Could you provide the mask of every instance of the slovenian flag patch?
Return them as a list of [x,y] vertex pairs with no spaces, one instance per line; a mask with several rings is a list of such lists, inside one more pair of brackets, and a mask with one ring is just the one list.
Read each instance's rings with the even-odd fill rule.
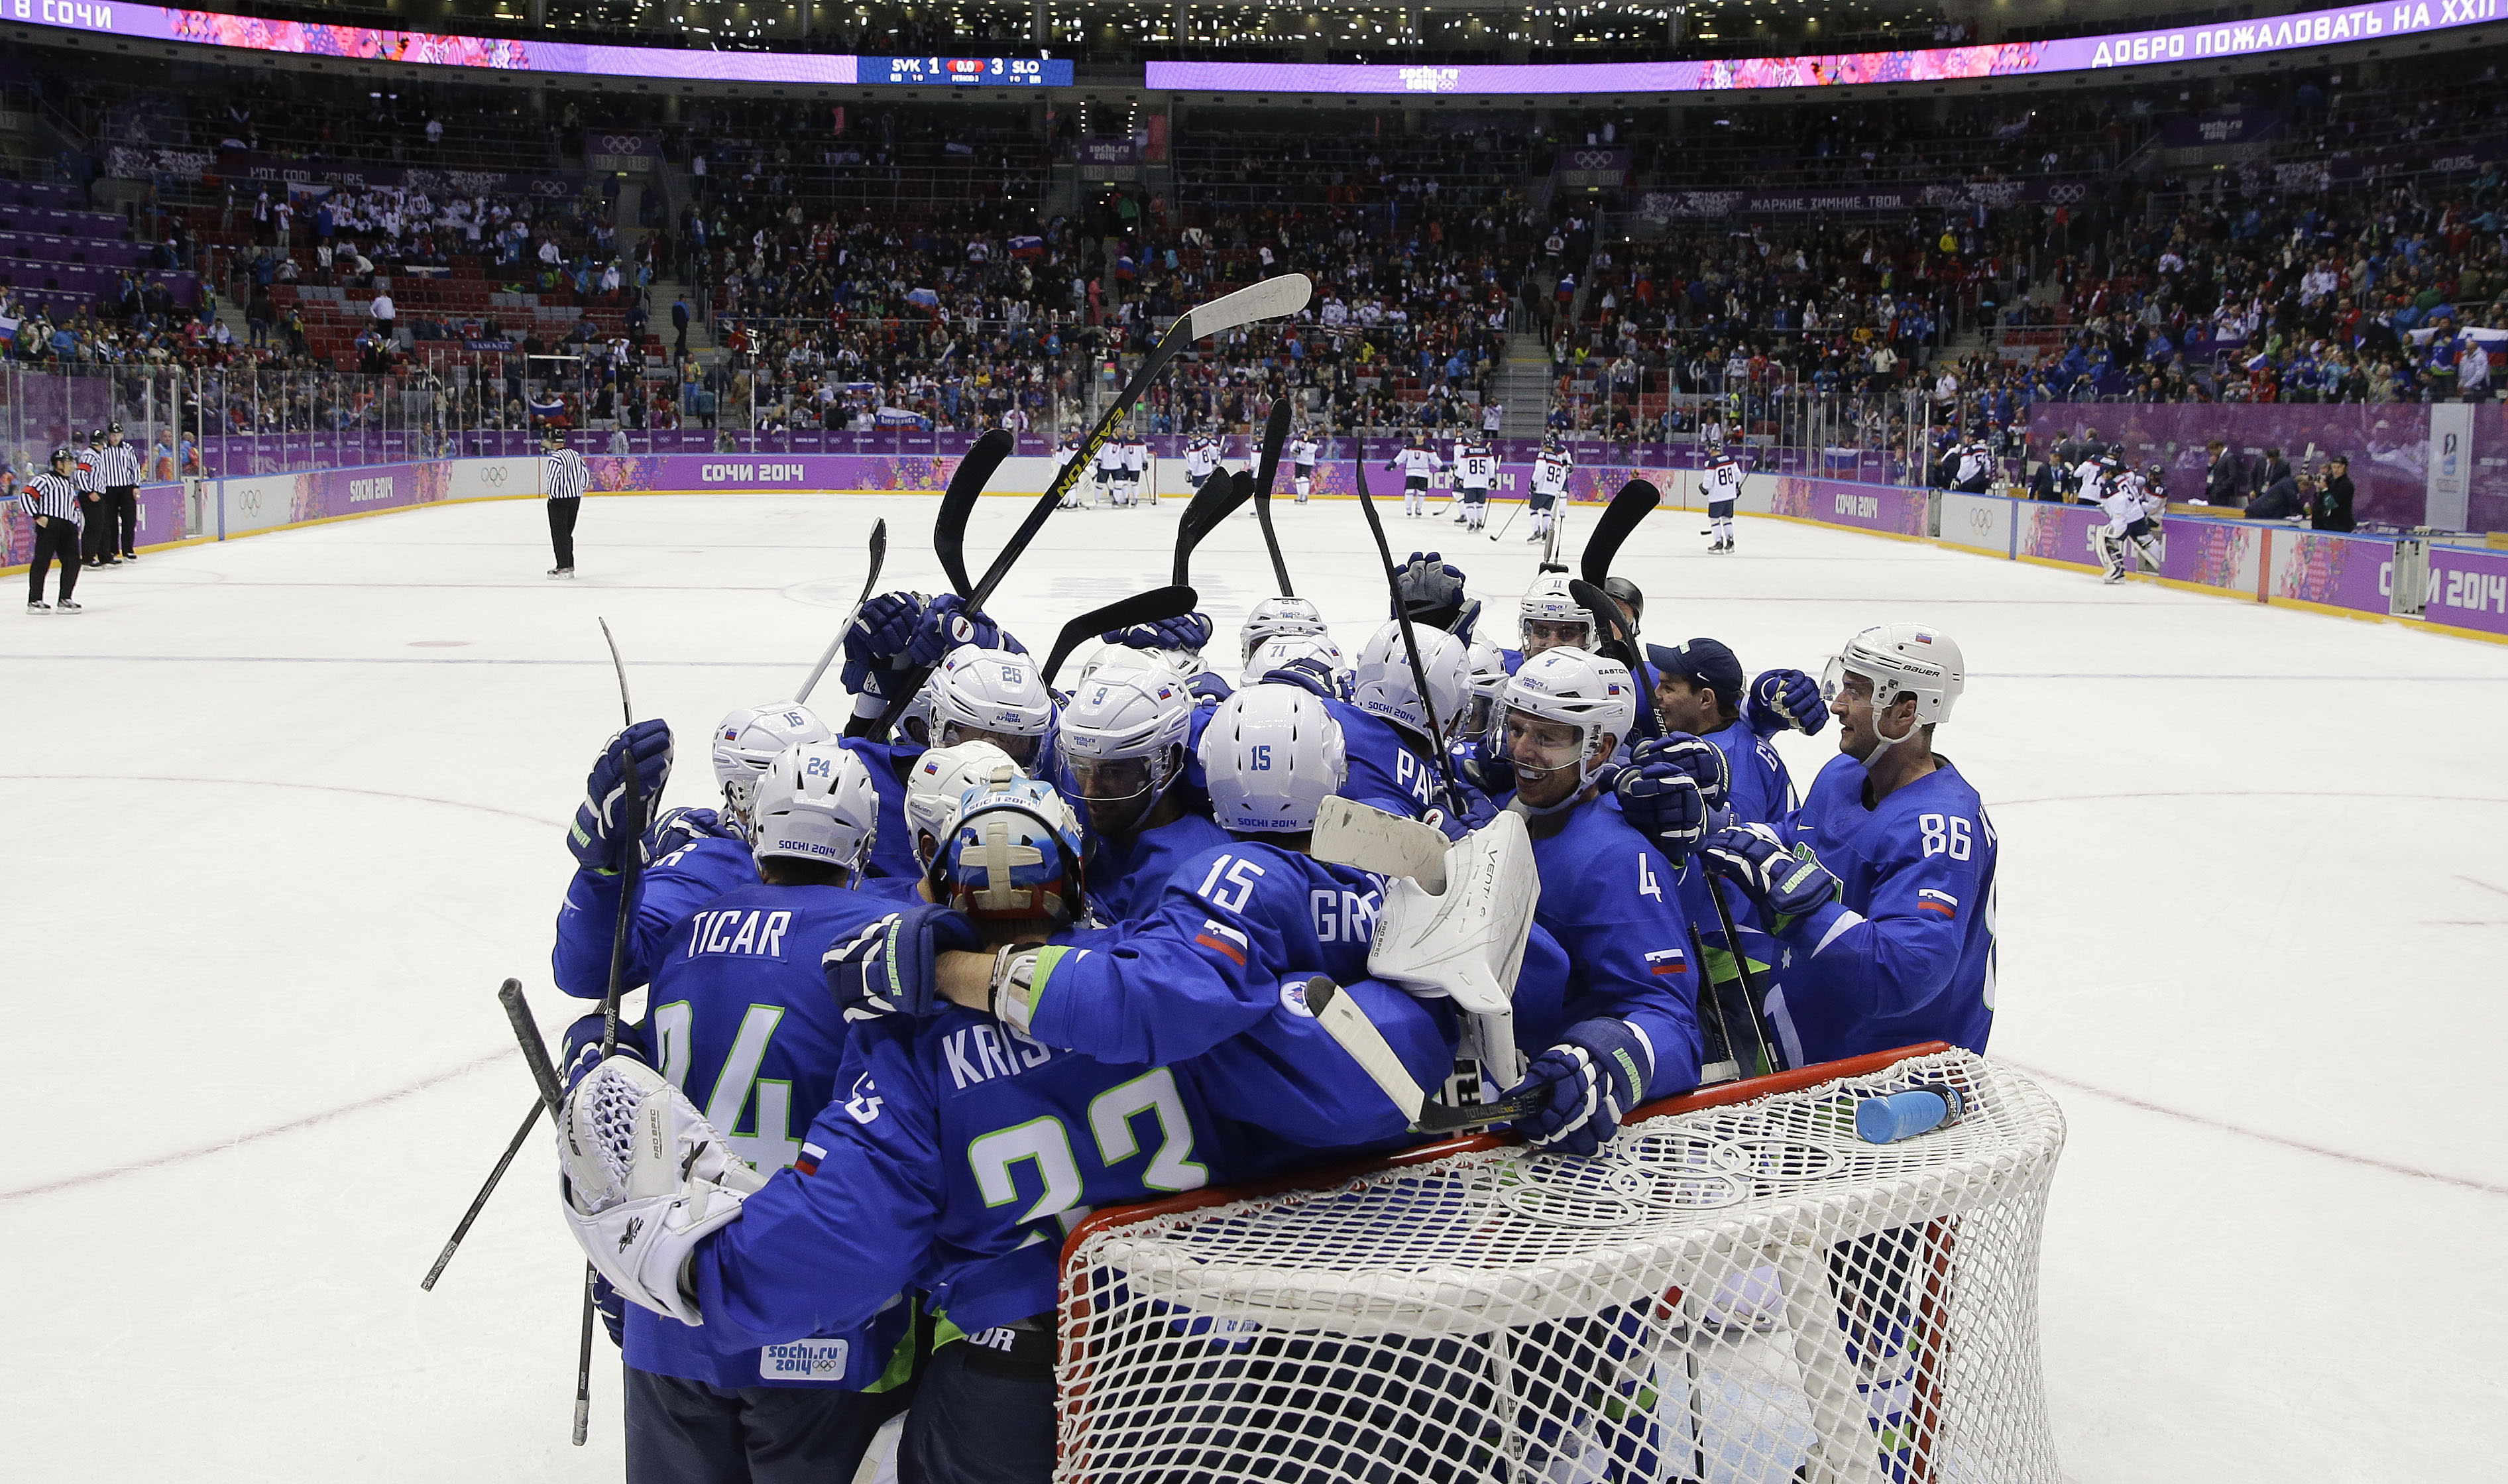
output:
[[1247,962],[1248,941],[1244,933],[1206,918],[1202,928],[1194,941],[1196,945],[1212,948],[1241,967]]
[[1683,974],[1687,973],[1685,954],[1681,948],[1675,947],[1649,951],[1643,956],[1650,974],[1658,976]]
[[1918,892],[1917,909],[1932,911],[1947,917],[1956,917],[1958,899],[1946,892],[1931,888],[1920,888]]

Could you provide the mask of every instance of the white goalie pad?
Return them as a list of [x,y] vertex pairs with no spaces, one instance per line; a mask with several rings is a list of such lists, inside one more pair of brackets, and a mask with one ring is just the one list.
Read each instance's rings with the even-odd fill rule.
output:
[[1349,866],[1389,877],[1412,877],[1432,893],[1444,891],[1449,841],[1434,826],[1340,797],[1325,798],[1317,811],[1309,848],[1313,859]]
[[1475,1014],[1508,1014],[1539,894],[1537,871],[1524,820],[1515,814],[1502,814],[1443,851],[1443,890],[1434,890],[1416,877],[1389,878],[1369,955],[1370,974],[1425,997],[1453,997],[1458,1009]]
[[766,1179],[739,1158],[692,1103],[657,1071],[633,1057],[610,1057],[584,1078],[566,1098],[559,1145],[569,1225],[592,1265],[628,1300],[695,1327],[703,1322],[694,1303],[681,1292],[680,1274],[698,1242],[739,1216],[745,1197],[762,1187]]

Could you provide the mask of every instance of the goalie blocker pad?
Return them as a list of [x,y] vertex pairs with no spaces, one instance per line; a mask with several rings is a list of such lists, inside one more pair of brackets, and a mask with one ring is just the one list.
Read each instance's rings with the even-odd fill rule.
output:
[[763,1187],[766,1179],[737,1156],[693,1104],[656,1070],[631,1057],[612,1056],[584,1077],[566,1098],[559,1140],[564,1199],[571,1230],[593,1267],[628,1300],[694,1327],[704,1322],[693,1301],[682,1294],[679,1278],[698,1242],[739,1216],[746,1196]]

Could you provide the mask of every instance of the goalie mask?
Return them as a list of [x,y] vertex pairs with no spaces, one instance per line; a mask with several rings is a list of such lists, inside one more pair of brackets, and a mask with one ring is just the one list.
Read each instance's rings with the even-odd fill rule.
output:
[[1163,670],[1110,661],[1083,682],[1062,714],[1056,734],[1058,754],[1092,830],[1101,835],[1124,835],[1137,828],[1181,771],[1195,699],[1183,682]]
[[1499,724],[1507,757],[1521,774],[1547,776],[1568,769],[1577,769],[1576,785],[1559,803],[1543,807],[1524,806],[1535,813],[1549,813],[1572,803],[1610,759],[1613,749],[1602,745],[1605,739],[1625,739],[1634,722],[1637,702],[1635,683],[1624,665],[1576,649],[1561,647],[1528,659],[1501,692]]
[[1570,592],[1567,575],[1552,574],[1541,576],[1524,596],[1520,605],[1521,648],[1527,658],[1562,645],[1589,651],[1596,646],[1597,628],[1593,612],[1576,603]]
[[968,790],[988,784],[1008,785],[1022,775],[1008,755],[989,742],[977,741],[924,752],[908,775],[903,808],[918,867],[928,873],[945,841],[950,840],[961,798]]
[[1050,930],[1078,916],[1084,890],[1081,827],[1070,806],[1051,785],[1025,778],[970,789],[961,799],[953,839],[935,872],[950,906],[977,922],[1039,922]]
[[833,734],[813,710],[798,702],[788,701],[738,709],[726,715],[713,731],[712,761],[725,800],[727,821],[744,839],[754,839],[753,801],[758,782],[770,762],[793,745],[833,741]]
[[1328,630],[1317,607],[1308,600],[1291,597],[1273,597],[1257,604],[1245,621],[1241,631],[1242,657],[1250,663],[1266,641],[1284,635],[1325,635]]

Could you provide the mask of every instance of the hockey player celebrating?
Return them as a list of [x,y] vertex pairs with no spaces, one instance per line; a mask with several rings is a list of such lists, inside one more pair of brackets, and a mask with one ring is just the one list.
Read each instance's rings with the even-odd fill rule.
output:
[[1821,685],[1840,724],[1840,755],[1823,769],[1786,828],[1743,824],[1715,831],[1699,847],[1710,870],[1738,883],[1760,907],[1786,952],[1763,1006],[1791,1067],[1934,1039],[1983,1052],[1994,1008],[1994,883],[1998,841],[1975,790],[1932,744],[1964,687],[1964,663],[1957,645],[1932,624],[1900,622],[1863,630],[1830,662]]
[[1962,439],[1951,449],[1944,462],[1948,466],[1948,488],[1959,493],[1982,494],[1991,491],[1995,470],[1995,461],[1983,440],[1973,435]]
[[942,660],[931,683],[936,746],[954,746],[973,741],[987,741],[1001,749],[1024,770],[1038,763],[1040,745],[1054,726],[1055,705],[1028,654],[969,645],[954,649]]
[[1240,629],[1242,659],[1249,664],[1264,644],[1273,638],[1294,635],[1329,636],[1328,628],[1318,609],[1311,601],[1293,597],[1266,598],[1255,605]]
[[1221,452],[1218,440],[1206,431],[1197,431],[1188,441],[1184,452],[1185,469],[1188,485],[1198,495],[1204,484],[1220,467]]
[[1456,483],[1460,506],[1458,517],[1470,531],[1478,532],[1486,527],[1488,500],[1497,477],[1497,460],[1489,445],[1475,438],[1458,446],[1456,466]]
[[1743,484],[1743,471],[1739,463],[1725,449],[1720,441],[1711,443],[1699,489],[1706,502],[1711,525],[1711,552],[1726,553],[1734,550],[1734,517]]
[[1556,433],[1545,436],[1542,448],[1534,463],[1528,501],[1531,530],[1530,539],[1546,540],[1551,533],[1557,510],[1568,499],[1568,480],[1573,465],[1572,455],[1566,451]]
[[1519,651],[1508,651],[1508,674],[1515,674],[1525,662],[1552,648],[1567,647],[1592,651],[1598,641],[1598,629],[1593,612],[1575,602],[1565,575],[1547,574],[1539,576],[1519,603]]
[[1399,621],[1386,621],[1361,649],[1351,668],[1351,693],[1347,702],[1329,702],[1342,732],[1348,777],[1338,793],[1387,812],[1435,822],[1455,836],[1492,811],[1487,799],[1448,798],[1436,762],[1432,734],[1443,735],[1463,715],[1469,695],[1469,649],[1460,638],[1415,624],[1414,633],[1430,692],[1423,702]]
[[1180,864],[1227,841],[1227,835],[1207,817],[1186,808],[1182,780],[1196,701],[1185,686],[1165,671],[1112,662],[1093,671],[1066,707],[1056,730],[1058,756],[1088,824],[1088,896],[1102,920],[1117,924],[1146,914],[1153,909]]
[[2096,535],[2103,571],[2103,581],[2110,584],[2120,582],[2134,563],[2129,551],[2138,553],[2156,570],[2159,560],[2158,523],[2165,508],[2164,496],[2159,493],[2162,467],[2155,462],[2146,473],[2121,468],[2104,481],[2099,504],[2110,519]]
[[1415,433],[1410,436],[1407,446],[1395,455],[1385,467],[1401,471],[1404,482],[1404,512],[1406,516],[1418,517],[1425,514],[1425,502],[1432,477],[1445,466],[1443,460],[1430,449],[1425,434]]
[[1319,446],[1309,430],[1302,426],[1293,431],[1285,450],[1292,467],[1295,503],[1306,503],[1309,500],[1315,481],[1315,466]]
[[[1556,647],[1525,662],[1501,691],[1498,727],[1518,787],[1509,808],[1526,819],[1541,879],[1535,922],[1554,937],[1568,958],[1568,1013],[1573,1021],[1556,1045],[1534,1059],[1525,1085],[1547,1093],[1546,1110],[1518,1126],[1535,1142],[1588,1154],[1612,1135],[1622,1115],[1646,1099],[1687,1091],[1699,1082],[1701,1043],[1696,1024],[1689,926],[1673,860],[1623,819],[1616,804],[1603,798],[1602,775],[1635,718],[1635,684],[1623,666],[1572,647]],[[1703,824],[1703,807],[1692,789],[1688,797]]]
[[[751,1180],[805,1162],[803,1132],[838,1090],[848,1025],[827,992],[819,960],[828,943],[852,939],[895,906],[853,890],[876,826],[874,794],[862,761],[827,740],[787,748],[761,768],[753,792],[754,880],[678,917],[651,982],[648,1017],[640,1034],[620,1038],[632,1056],[659,1064],[638,1070],[682,1093],[716,1133],[726,1175],[735,1163]],[[914,1317],[904,1305],[829,1329],[797,1329],[771,1347],[721,1348],[711,1332],[639,1303],[624,1309],[626,1471],[631,1482],[747,1477],[767,1460],[822,1477],[850,1478],[881,1422],[904,1408],[898,1385],[912,1378],[910,1366],[889,1371]],[[570,1028],[571,1062],[598,1061],[604,1019],[596,1014]]]

